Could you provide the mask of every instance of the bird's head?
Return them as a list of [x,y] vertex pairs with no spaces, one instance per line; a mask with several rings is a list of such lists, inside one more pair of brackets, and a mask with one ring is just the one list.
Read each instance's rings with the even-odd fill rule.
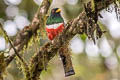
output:
[[57,8],[53,8],[51,11],[51,13],[47,20],[47,24],[46,22],[47,25],[58,23],[60,23],[64,22],[64,21],[61,15],[60,16],[61,9]]
[[52,17],[59,16],[60,16],[61,9],[59,8],[53,8],[51,11],[51,15]]

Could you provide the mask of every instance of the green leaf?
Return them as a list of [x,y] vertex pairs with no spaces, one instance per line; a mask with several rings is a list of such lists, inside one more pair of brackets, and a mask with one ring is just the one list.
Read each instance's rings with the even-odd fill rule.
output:
[[87,37],[84,33],[83,35],[80,35],[80,38],[84,41],[85,41]]

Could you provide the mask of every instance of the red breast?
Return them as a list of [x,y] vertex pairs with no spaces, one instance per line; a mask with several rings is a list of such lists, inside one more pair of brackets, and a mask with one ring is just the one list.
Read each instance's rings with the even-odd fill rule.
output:
[[54,29],[49,29],[46,27],[47,34],[49,39],[52,40],[58,35],[60,35],[58,34],[62,32],[64,28],[64,24],[61,24],[58,28]]

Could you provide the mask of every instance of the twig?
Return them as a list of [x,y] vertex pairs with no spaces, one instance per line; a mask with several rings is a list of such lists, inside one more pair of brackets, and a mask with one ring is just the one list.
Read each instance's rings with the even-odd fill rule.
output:
[[0,22],[0,27],[4,34],[4,36],[8,42],[9,42],[15,53],[20,61],[21,65],[22,63],[25,71],[23,71],[27,74],[29,74],[29,70],[28,65],[24,60],[19,54],[13,45],[9,37],[6,32],[3,28],[1,23]]
[[[62,34],[61,34],[57,37],[56,38],[55,40],[54,38],[54,44],[53,44],[50,42],[49,42],[42,46],[42,47],[38,53],[34,55],[34,57],[32,59],[30,66],[31,76],[33,80],[38,80],[39,78],[39,76],[41,72],[44,68],[44,66],[42,62],[43,62],[43,54],[47,56],[45,56],[46,62],[46,64],[55,56],[60,47],[64,44],[69,42],[72,38],[74,36],[77,34],[83,34],[84,32],[86,15],[84,11],[78,16],[78,17],[71,21],[67,24],[65,29]],[[46,20],[45,19],[47,13],[50,6],[52,0],[44,0],[42,4],[35,15],[32,22],[29,26],[24,28],[23,30],[19,32],[16,38],[16,42],[15,40],[14,45],[18,52],[22,50],[24,46],[25,45],[29,42],[30,38],[34,35],[32,34],[36,34],[36,31],[41,28],[44,27],[44,24]],[[98,5],[97,10],[99,10],[99,11],[105,8],[115,1],[116,0],[105,0],[106,2],[104,3],[107,3],[106,6],[104,6],[100,3],[103,1],[99,2],[98,1],[97,7]],[[15,56],[15,53],[11,52],[12,56],[11,54],[6,60],[7,64],[8,64],[12,61]]]
[[5,64],[4,57],[4,53],[2,52],[0,52],[0,80],[3,80],[3,74],[5,70]]
[[[38,9],[38,10],[35,15],[30,25],[25,27],[23,30],[18,33],[14,42],[14,44],[13,44],[17,51],[18,52],[20,52],[26,44],[28,44],[29,41],[33,35],[34,34],[38,33],[37,32],[37,30],[39,30],[40,26],[39,28],[40,24],[43,28],[44,27],[43,24],[42,25],[44,19],[42,18],[45,18],[47,14],[49,8],[52,1],[53,0],[43,0],[42,4],[41,5]],[[11,51],[10,50],[10,54],[11,54],[5,61],[7,65],[14,59],[15,55],[15,53]]]
[[17,56],[21,61],[21,62],[27,66],[27,64],[23,59],[18,53],[14,46],[13,45],[9,37],[6,32],[3,28],[1,23],[0,22],[0,27],[3,32],[5,36],[5,39],[6,37],[14,51]]
[[[87,26],[87,22],[86,21],[88,18],[85,12],[83,11],[78,17],[73,20],[72,20],[66,24],[64,31],[57,37],[55,38],[53,42],[55,43],[53,43],[49,42],[42,46],[38,53],[34,55],[34,56],[31,61],[30,68],[31,66],[30,71],[31,73],[32,71],[33,76],[32,74],[32,79],[37,80],[38,80],[40,73],[41,75],[42,70],[44,70],[44,66],[42,62],[44,61],[42,60],[44,60],[42,56],[45,55],[46,55],[45,58],[46,59],[47,59],[45,64],[48,64],[49,62],[56,54],[63,45],[69,43],[70,40],[77,34],[81,34],[85,33],[85,27]],[[99,11],[107,7],[105,6],[101,6],[103,7],[97,7],[97,8]],[[109,5],[113,2],[115,1],[113,0],[108,0],[110,1],[106,4],[108,4],[107,6]],[[90,3],[91,2],[87,3],[90,4]],[[99,29],[98,32],[99,34]]]

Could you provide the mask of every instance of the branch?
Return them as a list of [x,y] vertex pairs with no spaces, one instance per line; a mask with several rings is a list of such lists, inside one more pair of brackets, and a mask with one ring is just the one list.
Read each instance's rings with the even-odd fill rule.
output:
[[0,80],[3,80],[3,74],[5,70],[5,64],[4,57],[4,53],[2,52],[0,52]]
[[[39,52],[36,53],[32,59],[30,63],[30,69],[31,75],[29,76],[31,76],[33,80],[38,80],[39,78],[39,76],[41,72],[44,68],[44,66],[43,61],[45,57],[46,61],[46,64],[48,64],[48,63],[56,54],[63,45],[68,44],[71,39],[77,34],[82,34],[84,33],[88,35],[89,37],[89,33],[86,32],[89,32],[85,30],[88,30],[86,29],[91,30],[91,28],[91,27],[89,29],[88,24],[91,26],[88,22],[90,21],[95,24],[92,24],[92,27],[93,25],[95,29],[92,30],[93,31],[92,33],[96,30],[98,32],[98,36],[101,37],[100,35],[102,35],[102,32],[99,27],[95,22],[93,18],[93,22],[92,21],[91,17],[89,15],[88,16],[84,10],[78,17],[73,20],[72,20],[66,24],[66,26],[64,30],[59,36],[55,38],[53,42],[55,43],[48,42],[40,48]],[[19,32],[14,43],[14,45],[17,51],[19,52],[23,49],[24,45],[28,44],[29,41],[33,35],[34,34],[36,34],[37,30],[41,28],[45,25],[46,20],[45,18],[47,14],[49,8],[52,0],[44,0],[42,4],[35,15],[31,24],[23,29],[23,30]],[[106,0],[104,1],[105,5],[103,5],[101,4],[102,0],[98,2],[97,3],[97,10],[99,11],[105,8],[115,1],[116,0]],[[6,59],[7,65],[14,59],[15,55],[15,54],[11,49],[10,54],[10,56]],[[90,5],[92,3],[90,2],[86,5]],[[94,37],[92,36],[91,35],[93,35],[94,34],[90,34],[90,35],[90,37]],[[95,14],[92,14],[92,18],[94,15]]]
[[[111,4],[117,0],[94,0],[95,2],[96,7],[97,5],[97,10],[99,11],[105,9],[106,8]],[[91,3],[91,2],[90,1],[90,3]]]
[[[46,16],[51,3],[51,0],[44,0],[41,5],[38,9],[38,10],[35,15],[30,25],[25,27],[23,30],[18,33],[14,42],[14,47],[16,48],[17,52],[20,52],[23,48],[26,44],[27,45],[34,33],[35,34],[36,34],[38,29],[39,29],[44,26],[39,26],[44,24],[41,23],[45,22],[44,19]],[[15,55],[14,51],[12,50],[11,49],[9,53],[10,55],[9,56],[5,61],[7,65],[14,59]]]
[[[30,75],[32,76],[32,79],[37,80],[38,80],[40,75],[42,71],[43,69],[44,71],[44,65],[43,63],[45,57],[46,62],[45,60],[45,64],[48,64],[50,60],[54,57],[62,46],[69,43],[70,40],[77,34],[82,34],[84,33],[89,35],[86,30],[86,28],[90,28],[88,27],[92,25],[87,25],[91,23],[88,22],[91,21],[91,18],[94,18],[94,14],[90,13],[92,14],[89,16],[88,17],[89,13],[88,15],[84,10],[78,17],[73,20],[69,21],[66,25],[64,30],[59,36],[55,38],[53,42],[55,43],[49,42],[48,42],[40,48],[39,52],[36,54],[34,56],[31,61],[30,67],[31,65],[30,72],[34,75]],[[93,23],[92,21],[93,25],[91,26],[94,28],[96,28],[89,33],[94,33],[95,31],[95,29],[98,34],[95,36],[100,38],[103,35],[101,34],[105,32],[103,31],[101,31],[101,30],[97,24],[94,19],[92,19]],[[114,2],[114,0],[109,0],[109,2],[106,1],[105,3],[109,4],[108,5],[100,7],[97,7],[98,11],[99,11],[103,9],[107,7],[105,6],[107,6]],[[88,9],[91,7],[91,3],[90,1],[87,5]],[[91,15],[93,17],[90,17]]]
[[24,60],[19,54],[13,45],[9,37],[6,32],[3,28],[1,22],[0,24],[0,28],[3,32],[4,36],[5,39],[6,37],[6,39],[10,44],[14,51],[14,52],[22,63],[25,65],[23,66],[27,66],[27,64]]

